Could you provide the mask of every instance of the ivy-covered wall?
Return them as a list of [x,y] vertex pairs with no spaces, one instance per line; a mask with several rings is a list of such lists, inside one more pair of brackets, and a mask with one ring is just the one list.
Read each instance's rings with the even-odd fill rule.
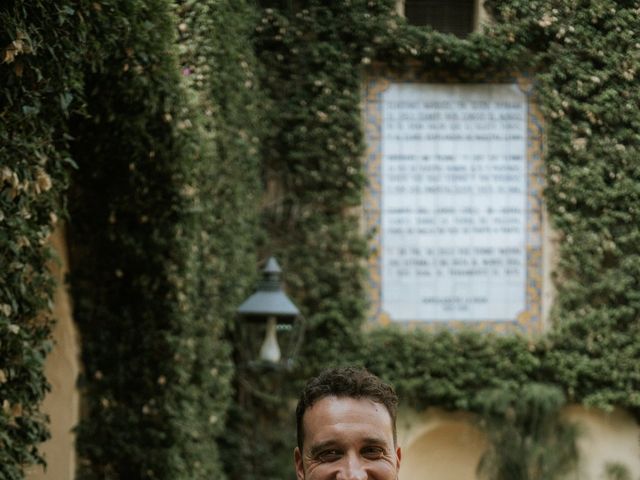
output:
[[166,0],[134,1],[112,1],[93,13],[92,33],[108,52],[102,64],[85,79],[86,115],[73,118],[73,155],[78,164],[69,199],[72,285],[76,319],[82,335],[84,374],[81,385],[86,405],[77,440],[80,459],[79,478],[222,478],[216,445],[230,397],[231,353],[224,336],[243,293],[254,277],[257,207],[260,196],[256,133],[260,119],[251,48],[243,25],[252,21],[250,10],[238,2],[186,2],[176,5]]
[[[275,408],[297,394],[302,378],[332,363],[362,363],[397,386],[404,405],[420,408],[435,406],[485,413],[487,391],[544,391],[535,385],[549,384],[562,390],[567,401],[607,408],[618,406],[640,412],[640,342],[638,207],[640,180],[638,71],[640,19],[637,2],[605,0],[559,0],[549,1],[493,0],[484,3],[494,21],[482,31],[463,39],[407,24],[396,12],[396,1],[345,0],[340,2],[307,1],[263,1],[263,16],[256,28],[256,48],[264,69],[264,87],[272,101],[271,126],[263,147],[267,172],[281,182],[280,202],[268,205],[262,212],[272,248],[285,267],[287,286],[304,311],[308,327],[298,369],[283,381],[273,376],[274,387],[257,376],[252,378],[254,404],[245,399],[245,406],[261,418],[266,397],[274,407],[265,415],[272,423],[231,423],[224,438],[236,438],[235,451],[244,452],[247,461],[229,471],[234,479],[273,479],[290,477],[290,446],[294,444],[293,430],[282,427],[293,418]],[[359,232],[358,208],[363,194],[363,122],[360,110],[363,81],[374,63],[432,78],[457,78],[464,83],[506,72],[528,71],[534,78],[536,100],[545,115],[545,199],[552,225],[559,237],[560,260],[553,275],[558,293],[552,313],[552,330],[542,338],[505,337],[468,332],[429,333],[388,329],[361,334],[365,318],[365,240]],[[261,452],[282,452],[280,461],[258,462]],[[275,439],[272,425],[281,425]]]
[[68,222],[74,316],[81,332],[84,374],[78,380],[83,396],[82,421],[78,428],[78,478],[223,478],[215,440],[220,434],[231,393],[232,353],[225,336],[234,316],[234,310],[254,278],[260,182],[257,146],[261,120],[259,94],[249,33],[255,21],[249,3],[212,1],[192,2],[109,0],[97,2],[5,2],[0,9],[2,21],[2,86],[0,247],[2,267],[0,309],[0,478],[21,478],[29,464],[43,461],[36,447],[47,436],[45,417],[37,411],[47,387],[42,371],[50,333],[48,312],[53,284],[45,264],[50,255],[45,245],[50,228],[63,215]]
[[[640,246],[638,228],[640,212],[640,91],[638,87],[640,12],[634,0],[487,0],[494,23],[464,39],[409,25],[397,15],[394,0],[264,0],[257,6],[247,1],[129,0],[30,2],[14,0],[1,6],[0,258],[0,476],[21,479],[24,466],[41,460],[35,447],[47,434],[38,406],[47,387],[41,370],[50,332],[46,313],[52,287],[47,268],[46,236],[68,202],[75,317],[82,333],[84,418],[78,430],[79,478],[215,478],[272,480],[292,477],[291,452],[295,437],[290,405],[305,378],[330,364],[361,363],[395,384],[405,405],[487,412],[486,390],[538,392],[541,382],[560,388],[567,400],[603,407],[620,406],[640,413]],[[365,183],[361,100],[363,80],[374,63],[468,81],[506,71],[532,72],[537,100],[545,116],[546,203],[551,221],[561,239],[552,330],[542,338],[384,330],[365,332],[367,237],[360,232],[359,210]],[[287,289],[306,315],[306,341],[292,371],[234,370],[231,348],[234,310],[255,279],[256,259],[273,252],[284,267]],[[264,205],[261,185],[270,187]]]
[[53,289],[52,279],[46,263],[52,259],[52,252],[47,246],[48,237],[61,215],[61,194],[66,188],[70,163],[66,121],[81,84],[82,74],[78,66],[82,53],[79,47],[87,30],[74,14],[72,1],[51,2],[43,1],[26,2],[6,0],[0,7],[0,479],[21,479],[23,466],[43,462],[35,446],[48,437],[44,416],[39,411],[39,406],[48,388],[42,371],[45,356],[51,345],[49,340],[51,319],[48,313]]

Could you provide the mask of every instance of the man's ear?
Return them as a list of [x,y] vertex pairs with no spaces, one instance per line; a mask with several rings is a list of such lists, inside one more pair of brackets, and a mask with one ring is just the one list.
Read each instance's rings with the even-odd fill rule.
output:
[[296,472],[296,476],[297,480],[303,480],[305,479],[303,463],[302,454],[299,448],[297,446],[294,450],[294,459]]
[[401,461],[402,454],[401,449],[402,448],[398,447],[396,449],[396,469],[399,470]]

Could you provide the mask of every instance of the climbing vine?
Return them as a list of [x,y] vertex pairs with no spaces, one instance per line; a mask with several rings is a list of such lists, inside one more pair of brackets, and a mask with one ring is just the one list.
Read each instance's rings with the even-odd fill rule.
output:
[[[83,418],[77,430],[78,478],[222,478],[216,444],[230,399],[233,367],[225,334],[231,323],[234,307],[252,280],[255,270],[256,213],[260,194],[257,147],[260,120],[258,82],[251,83],[255,64],[246,25],[253,25],[250,6],[220,2],[123,1],[109,0],[97,2],[5,2],[0,9],[2,94],[0,138],[0,245],[2,274],[0,290],[0,477],[18,479],[31,464],[46,462],[36,449],[47,438],[46,419],[38,409],[48,387],[42,371],[51,335],[49,310],[54,286],[46,264],[52,257],[46,240],[59,218],[67,219],[75,319],[81,332],[83,372],[78,382],[83,396]],[[220,33],[220,37],[207,36],[210,28]]]
[[[0,282],[0,474],[21,479],[24,466],[43,461],[36,447],[48,435],[38,407],[47,389],[42,366],[50,341],[49,307],[53,286],[46,264],[51,257],[45,241],[68,203],[74,313],[82,334],[84,372],[80,382],[87,408],[78,432],[79,478],[179,478],[282,479],[290,473],[290,447],[295,443],[290,406],[305,378],[330,364],[361,363],[395,384],[405,405],[421,408],[433,405],[500,416],[482,400],[487,388],[507,396],[520,389],[532,392],[544,384],[567,400],[604,408],[621,407],[640,412],[640,168],[639,9],[633,0],[487,0],[484,5],[494,20],[465,39],[409,24],[397,13],[395,0],[288,1],[234,2],[184,0],[27,2],[15,0],[1,6],[0,248],[3,272]],[[449,76],[465,81],[507,72],[528,71],[534,79],[535,99],[545,116],[545,200],[550,220],[559,240],[551,330],[540,339],[468,333],[372,330],[366,328],[368,234],[360,225],[362,196],[365,186],[362,87],[374,64],[399,72]],[[278,372],[234,368],[231,344],[235,307],[252,285],[257,259],[274,253],[284,268],[287,289],[306,316],[306,341],[294,369]]]
[[230,346],[224,337],[233,320],[234,310],[252,280],[256,267],[254,240],[257,230],[257,208],[260,190],[256,147],[260,121],[259,96],[253,70],[252,52],[243,25],[251,21],[250,10],[239,2],[183,2],[126,0],[102,4],[91,32],[103,45],[105,58],[96,70],[87,75],[85,83],[86,113],[72,120],[73,155],[79,165],[69,197],[72,286],[76,319],[83,337],[83,392],[87,410],[78,429],[79,478],[221,478],[223,474],[216,445],[230,400],[233,369]]
[[[81,86],[82,74],[78,66],[82,52],[77,46],[83,39],[87,29],[74,15],[73,2],[64,1],[54,4],[44,1],[30,2],[28,6],[19,1],[6,1],[0,8],[0,160],[0,307],[0,477],[7,479],[21,479],[24,465],[44,463],[36,446],[48,437],[45,418],[38,408],[48,388],[43,372],[45,357],[51,346],[50,337],[52,319],[49,313],[54,286],[47,264],[56,259],[48,245],[48,239],[63,213],[63,193],[68,185],[68,169],[73,163],[68,152],[69,141],[66,118],[77,106],[77,95]],[[60,28],[48,28],[54,21]]]
[[[397,386],[404,404],[419,408],[434,406],[484,413],[481,392],[490,387],[507,393],[541,383],[556,385],[568,401],[605,408],[622,407],[638,412],[640,401],[638,269],[639,264],[638,219],[638,121],[639,15],[634,1],[543,1],[496,0],[484,3],[493,21],[465,39],[408,24],[396,13],[396,1],[345,1],[330,3],[310,0],[301,2],[264,2],[263,16],[256,26],[256,50],[264,68],[263,85],[272,102],[271,125],[263,147],[266,170],[279,184],[277,200],[262,210],[272,249],[285,264],[287,284],[306,315],[308,330],[299,368],[289,378],[290,391],[278,392],[282,400],[296,396],[300,380],[332,363],[362,363]],[[558,237],[559,260],[554,275],[557,292],[549,332],[541,338],[503,337],[477,333],[432,333],[386,329],[362,334],[366,313],[366,276],[363,266],[368,253],[359,218],[365,180],[363,164],[363,122],[360,109],[364,81],[379,64],[398,73],[410,71],[419,76],[454,77],[466,82],[514,71],[532,72],[536,99],[545,117],[545,198],[550,221]],[[285,448],[281,461],[262,465],[251,462],[233,478],[283,478],[289,453]],[[271,442],[273,446],[293,445],[293,431],[286,429]],[[238,439],[239,450],[251,458],[253,441]],[[249,418],[260,417],[260,407],[256,406]],[[235,429],[241,437],[247,430]]]

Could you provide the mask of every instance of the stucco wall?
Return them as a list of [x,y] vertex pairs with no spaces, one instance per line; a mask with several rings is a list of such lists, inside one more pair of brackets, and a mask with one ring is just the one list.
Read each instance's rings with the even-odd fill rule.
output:
[[579,480],[611,480],[605,474],[605,468],[608,463],[614,462],[626,467],[632,480],[640,478],[640,428],[636,421],[627,413],[621,410],[615,410],[611,412],[605,412],[597,410],[591,410],[578,406],[571,406],[566,411],[567,418],[577,423],[580,427],[580,434],[578,438],[578,446],[580,453],[578,475]]
[[399,411],[397,424],[398,432],[398,442],[402,449],[403,455],[400,472],[400,480],[475,480],[475,469],[486,446],[486,441],[482,433],[472,425],[472,416],[462,413],[448,413],[438,409],[431,409],[420,413],[407,409]]
[[[471,416],[463,413],[448,413],[438,409],[431,409],[421,412],[405,409],[398,414],[398,440],[403,452],[400,480],[477,480],[476,467],[486,447],[486,438],[473,425]],[[640,429],[636,421],[626,412],[618,410],[609,413],[574,405],[567,408],[564,413],[567,419],[578,424],[580,431],[578,440],[579,460],[575,478],[582,480],[609,480],[605,473],[606,465],[614,462],[625,467],[633,480],[640,477]]]
[[52,245],[58,254],[60,262],[52,262],[51,269],[56,278],[58,286],[54,300],[53,316],[57,321],[53,332],[54,346],[46,361],[45,372],[52,389],[44,400],[42,409],[50,418],[51,439],[41,446],[47,462],[47,469],[33,468],[27,475],[27,480],[72,480],[75,476],[75,464],[76,458],[74,444],[75,438],[72,430],[78,422],[79,414],[79,395],[76,385],[79,369],[79,350],[78,335],[72,319],[72,306],[64,281],[65,276],[68,271],[68,258],[63,229],[59,227],[52,237]]

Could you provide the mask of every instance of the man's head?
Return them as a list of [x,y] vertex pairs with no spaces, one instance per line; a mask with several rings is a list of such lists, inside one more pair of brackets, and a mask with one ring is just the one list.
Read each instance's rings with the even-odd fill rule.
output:
[[309,381],[301,395],[296,411],[298,445],[295,451],[296,469],[298,480],[324,480],[328,479],[367,480],[396,480],[400,462],[401,451],[397,446],[395,421],[398,399],[392,387],[384,383],[376,376],[361,368],[347,367],[327,370]]

